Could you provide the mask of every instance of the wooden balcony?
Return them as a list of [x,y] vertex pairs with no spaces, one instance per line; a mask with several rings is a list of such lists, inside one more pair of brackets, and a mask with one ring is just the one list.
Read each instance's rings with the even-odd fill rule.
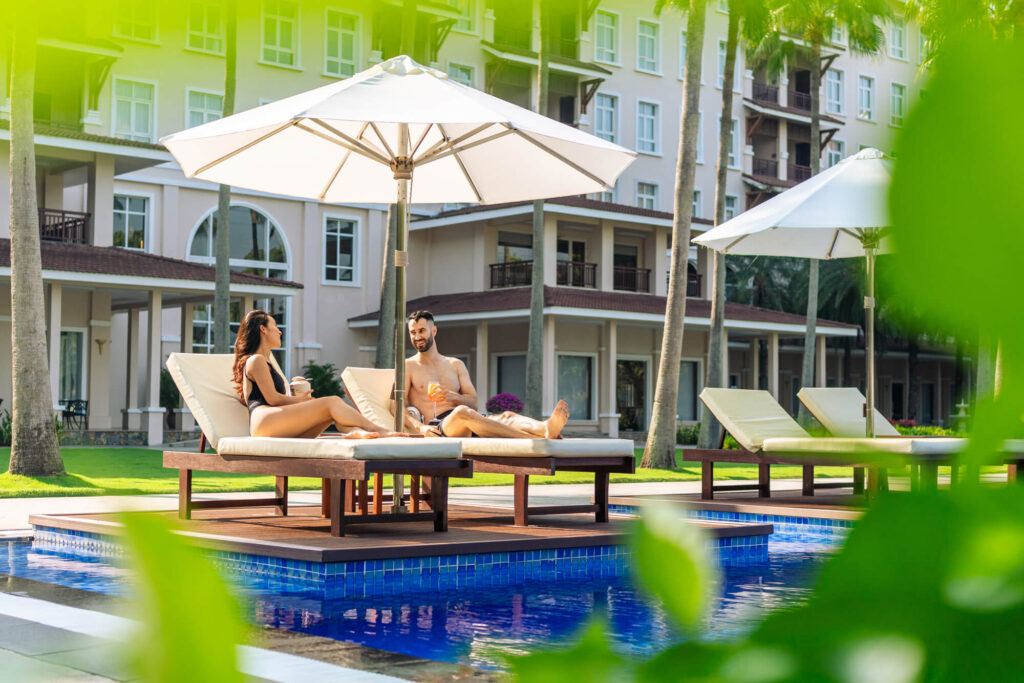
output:
[[799,182],[807,179],[811,177],[811,171],[810,167],[793,163],[788,164],[788,180]]
[[493,41],[495,45],[509,47],[532,50],[533,32],[529,27],[512,26],[498,22],[494,27],[494,37]]
[[596,288],[596,280],[597,264],[593,263],[559,260],[556,265],[556,281],[558,285],[565,286],[592,288]]
[[614,290],[648,293],[650,292],[650,269],[646,269],[615,266],[613,273],[613,286]]
[[778,178],[778,161],[774,159],[767,159],[754,157],[752,161],[752,175],[772,178]]
[[760,81],[755,80],[752,85],[752,98],[756,101],[764,102],[774,104],[778,104],[778,86],[770,85]]
[[68,244],[78,244],[85,245],[89,244],[89,224],[92,216],[88,213],[51,209],[39,208],[39,217],[40,238],[43,240],[60,242]]
[[687,287],[686,296],[692,298],[700,298],[702,294],[702,274],[696,273],[688,273],[687,282]]
[[811,94],[789,89],[789,101],[788,103],[790,107],[807,111],[811,111]]
[[[525,286],[531,285],[533,260],[490,264],[490,289]],[[556,264],[556,285],[591,288],[596,288],[597,263],[590,263],[559,260]]]

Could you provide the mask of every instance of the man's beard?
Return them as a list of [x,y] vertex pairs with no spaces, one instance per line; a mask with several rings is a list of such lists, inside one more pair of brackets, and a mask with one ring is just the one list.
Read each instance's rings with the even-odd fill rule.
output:
[[422,348],[416,343],[413,344],[417,351],[422,353],[429,351],[432,347],[434,343],[434,337],[432,334],[430,337],[422,342],[423,344]]

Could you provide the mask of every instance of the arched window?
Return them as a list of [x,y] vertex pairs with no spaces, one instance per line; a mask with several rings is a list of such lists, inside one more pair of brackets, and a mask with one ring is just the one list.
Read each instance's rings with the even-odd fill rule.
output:
[[[269,216],[256,207],[245,204],[232,204],[230,211],[230,231],[229,240],[230,268],[234,271],[278,279],[290,279],[289,251],[283,231]],[[211,265],[215,264],[214,251],[218,226],[216,207],[205,215],[194,230],[188,246],[188,260]],[[289,309],[288,298],[271,298],[256,299],[255,306],[271,313],[282,331],[282,347],[274,352],[278,361],[288,373]],[[212,305],[195,306],[193,322],[193,352],[209,353],[214,350]],[[241,306],[236,302],[231,304],[230,313],[232,341],[237,332],[241,316]]]

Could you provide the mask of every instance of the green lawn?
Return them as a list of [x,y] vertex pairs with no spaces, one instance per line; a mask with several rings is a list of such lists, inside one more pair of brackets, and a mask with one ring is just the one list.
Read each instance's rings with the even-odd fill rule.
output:
[[[130,495],[177,492],[177,471],[162,468],[160,451],[140,448],[62,448],[67,475],[55,478],[37,478],[11,475],[7,472],[10,448],[0,450],[0,498],[48,496]],[[268,476],[218,473],[196,473],[193,482],[195,492],[273,491],[274,479]],[[638,469],[634,475],[611,474],[611,482],[692,481],[701,479],[699,463],[681,461],[677,450],[677,470],[656,470]],[[722,463],[715,466],[716,479],[756,479],[756,466]],[[451,479],[452,486],[483,485],[507,485],[512,483],[512,475],[478,474],[471,479]],[[594,476],[585,473],[565,472],[551,477],[531,477],[531,483],[591,483]],[[772,468],[772,478],[796,478],[800,476],[800,467],[776,466]],[[289,487],[295,490],[320,488],[320,479],[292,478]],[[821,467],[816,470],[818,476],[850,477],[851,469],[835,467]],[[638,449],[637,453],[638,463],[643,451]]]

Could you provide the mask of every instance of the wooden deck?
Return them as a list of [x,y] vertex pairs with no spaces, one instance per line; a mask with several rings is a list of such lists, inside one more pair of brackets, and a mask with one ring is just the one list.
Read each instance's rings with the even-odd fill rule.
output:
[[812,496],[801,495],[799,491],[775,493],[771,498],[756,498],[747,493],[733,493],[721,494],[713,500],[704,500],[699,493],[686,494],[614,496],[609,499],[610,506],[640,506],[657,502],[665,502],[699,510],[824,519],[856,520],[864,513],[865,501],[864,496],[830,492],[820,492]]
[[[625,516],[613,516],[609,523],[595,523],[590,515],[553,515],[532,520],[529,527],[514,527],[512,510],[452,506],[449,511],[449,531],[441,533],[434,532],[431,526],[422,522],[358,523],[358,516],[351,517],[344,537],[332,537],[329,533],[330,521],[320,516],[320,506],[291,506],[287,517],[276,516],[273,508],[213,509],[194,512],[192,520],[177,520],[177,512],[142,513],[160,515],[179,525],[182,534],[201,547],[315,562],[334,562],[480,553],[490,553],[624,544],[626,540]],[[116,514],[89,514],[31,515],[31,525],[116,536],[121,532]],[[771,524],[740,524],[720,522],[691,522],[706,528],[713,536],[724,537],[770,534]]]

